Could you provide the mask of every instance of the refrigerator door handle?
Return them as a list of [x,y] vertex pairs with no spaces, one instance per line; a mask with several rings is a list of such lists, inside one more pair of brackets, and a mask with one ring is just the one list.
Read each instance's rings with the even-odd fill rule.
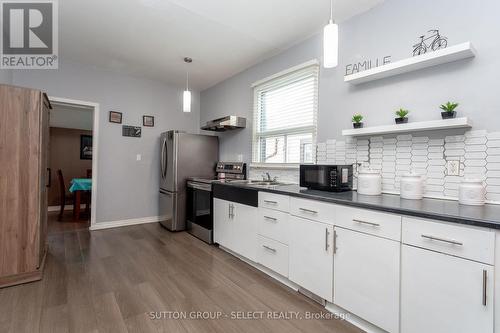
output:
[[165,169],[165,164],[166,166],[165,159],[166,143],[166,139],[163,139],[163,141],[161,151],[161,173],[162,179],[165,179],[166,174]]

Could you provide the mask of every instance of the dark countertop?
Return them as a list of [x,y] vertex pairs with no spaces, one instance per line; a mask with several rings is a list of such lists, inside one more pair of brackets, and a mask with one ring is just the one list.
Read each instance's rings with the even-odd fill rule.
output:
[[260,191],[292,196],[350,206],[410,216],[456,223],[496,229],[500,229],[500,205],[495,205],[487,204],[483,206],[471,206],[461,205],[456,201],[437,199],[425,198],[421,200],[411,200],[403,199],[398,195],[385,194],[378,196],[372,196],[360,195],[355,191],[338,193],[304,189],[296,185],[262,186],[258,186],[246,184],[224,183],[223,186],[233,186]]

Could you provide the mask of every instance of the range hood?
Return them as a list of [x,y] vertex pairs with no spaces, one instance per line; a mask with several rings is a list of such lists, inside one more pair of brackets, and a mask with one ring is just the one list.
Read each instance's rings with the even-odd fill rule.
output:
[[201,127],[202,130],[211,131],[221,132],[229,130],[241,129],[246,127],[246,118],[242,117],[234,116],[225,116],[227,117],[220,118],[213,120],[207,122],[205,126]]

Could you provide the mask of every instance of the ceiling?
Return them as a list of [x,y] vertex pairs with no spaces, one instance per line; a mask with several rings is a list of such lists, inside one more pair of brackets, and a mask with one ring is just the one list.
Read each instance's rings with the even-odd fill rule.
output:
[[[182,60],[186,55],[194,59],[189,66],[191,84],[194,89],[203,90],[281,51],[321,30],[329,15],[329,0],[118,0],[114,1],[92,0],[59,0],[59,25],[60,43],[59,50],[61,61],[68,60],[159,80],[178,86],[184,85],[187,66]],[[339,22],[372,8],[384,0],[334,0],[334,18]]]
[[56,103],[52,101],[52,109],[50,113],[50,127],[67,128],[71,129],[92,130],[93,126],[93,109],[84,107],[61,104]]

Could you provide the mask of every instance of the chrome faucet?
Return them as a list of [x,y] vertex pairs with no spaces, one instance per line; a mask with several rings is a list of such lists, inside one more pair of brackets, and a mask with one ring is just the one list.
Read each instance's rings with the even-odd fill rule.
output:
[[262,175],[263,181],[270,182],[275,182],[277,181],[277,177],[271,178],[271,174],[270,176],[269,172],[266,172]]

